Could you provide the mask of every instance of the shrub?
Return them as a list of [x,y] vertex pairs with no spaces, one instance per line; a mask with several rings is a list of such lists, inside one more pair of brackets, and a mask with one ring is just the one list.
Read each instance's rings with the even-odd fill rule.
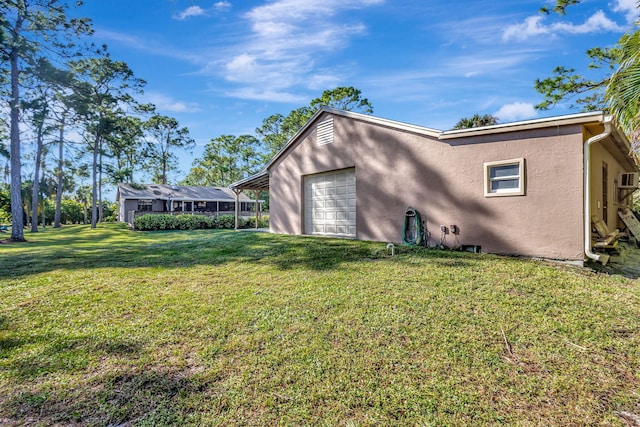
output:
[[61,202],[61,223],[65,224],[74,223],[72,224],[80,223],[84,222],[84,205],[79,201],[67,198],[63,198]]
[[175,217],[176,227],[174,228],[183,230],[188,229],[194,229],[193,222],[193,216],[189,215],[180,215]]
[[176,217],[170,215],[160,214],[147,214],[135,218],[134,222],[135,228],[143,231],[154,230],[168,230],[175,229],[177,221]]
[[9,187],[8,185],[0,184],[0,224],[7,224],[11,222],[11,208]]
[[[255,217],[248,217],[241,222],[241,224],[240,228],[254,228],[255,226]],[[258,222],[258,228],[268,228],[269,226],[269,216],[267,215],[261,215]]]
[[[176,215],[176,216],[164,214],[147,214],[135,218],[134,224],[135,229],[143,231],[158,230],[170,230],[177,229],[182,230],[205,229],[235,229],[235,215],[222,215],[217,217],[201,215]],[[255,219],[249,219],[239,218],[239,228],[251,228],[255,226]],[[268,227],[268,216],[260,218],[259,227]]]
[[[217,217],[216,218],[216,226],[213,228],[222,229],[231,229],[235,228],[235,216],[231,215],[222,215]],[[243,218],[239,218],[239,228],[243,228],[242,227]]]

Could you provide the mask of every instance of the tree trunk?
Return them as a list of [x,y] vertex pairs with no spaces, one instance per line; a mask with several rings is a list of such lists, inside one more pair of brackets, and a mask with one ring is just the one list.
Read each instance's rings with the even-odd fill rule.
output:
[[[42,229],[46,228],[46,207],[45,194],[43,191],[42,196],[42,201],[41,205],[42,215]],[[45,183],[45,171],[46,169],[44,160],[43,158],[41,169],[41,181],[44,186]],[[50,194],[50,188],[47,186],[46,194]]]
[[129,179],[128,183],[133,183],[134,181],[134,176],[133,178],[134,172],[134,167],[135,161],[134,159],[135,153],[131,154],[130,154],[126,157],[128,157]]
[[65,119],[64,115],[63,115],[59,132],[59,144],[58,163],[57,178],[56,201],[56,205],[54,219],[54,223],[53,227],[58,229],[61,225],[61,207],[63,188],[63,173],[64,137],[64,133]]
[[104,209],[102,201],[102,147],[100,147],[99,160],[99,165],[98,196],[98,212],[99,216],[97,221],[101,223],[104,221]]
[[19,87],[18,52],[15,47],[9,55],[11,74],[11,90],[10,113],[10,149],[11,183],[10,187],[11,199],[12,223],[12,230],[11,239],[15,241],[25,241],[24,236],[24,216],[21,189],[22,185],[21,176],[21,163],[19,123]]
[[38,232],[38,216],[39,194],[39,184],[43,142],[43,123],[39,123],[37,131],[36,140],[37,144],[36,149],[35,168],[34,173],[32,193],[32,211],[31,215],[32,219],[31,228],[31,232]]
[[162,169],[162,176],[161,178],[162,184],[167,184],[167,175],[166,177],[167,171],[167,156],[163,154]]
[[94,142],[93,150],[92,173],[92,201],[91,224],[91,228],[96,228],[97,221],[98,217],[97,204],[97,175],[98,153],[100,136],[96,135]]
[[43,195],[42,200],[42,211],[41,215],[42,221],[42,227],[43,229],[46,228],[46,211],[45,206],[46,206],[44,193]]

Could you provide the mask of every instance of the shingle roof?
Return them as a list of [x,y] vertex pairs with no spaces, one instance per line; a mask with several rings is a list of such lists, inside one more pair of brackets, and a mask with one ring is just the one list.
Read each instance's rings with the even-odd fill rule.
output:
[[[206,201],[235,201],[235,194],[231,189],[218,187],[184,186],[180,186],[164,184],[141,184],[137,185],[125,184],[119,184],[117,198],[118,200],[127,199],[189,200]],[[240,194],[240,201],[252,201],[250,198],[243,194]]]

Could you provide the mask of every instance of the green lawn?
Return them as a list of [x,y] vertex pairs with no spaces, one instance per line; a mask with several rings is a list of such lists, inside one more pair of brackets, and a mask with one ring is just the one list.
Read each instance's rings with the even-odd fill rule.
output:
[[93,230],[79,225],[27,235],[28,244],[0,244],[0,425],[132,425],[149,426],[172,425],[436,425],[625,425],[619,411],[640,413],[640,292],[639,282],[536,261],[493,256],[402,248],[391,258],[381,243],[224,231],[134,232],[115,224]]

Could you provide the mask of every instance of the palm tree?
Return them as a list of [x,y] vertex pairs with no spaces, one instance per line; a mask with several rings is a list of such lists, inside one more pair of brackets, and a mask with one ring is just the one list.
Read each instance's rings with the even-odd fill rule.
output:
[[472,117],[468,118],[461,118],[452,129],[463,129],[480,127],[485,126],[496,125],[498,121],[498,118],[492,115],[488,114],[480,115],[475,113]]
[[635,25],[633,30],[627,33],[619,40],[618,45],[621,52],[619,67],[611,77],[608,84],[605,97],[609,110],[614,116],[621,127],[632,140],[632,150],[636,160],[640,162],[640,30],[638,21]]

